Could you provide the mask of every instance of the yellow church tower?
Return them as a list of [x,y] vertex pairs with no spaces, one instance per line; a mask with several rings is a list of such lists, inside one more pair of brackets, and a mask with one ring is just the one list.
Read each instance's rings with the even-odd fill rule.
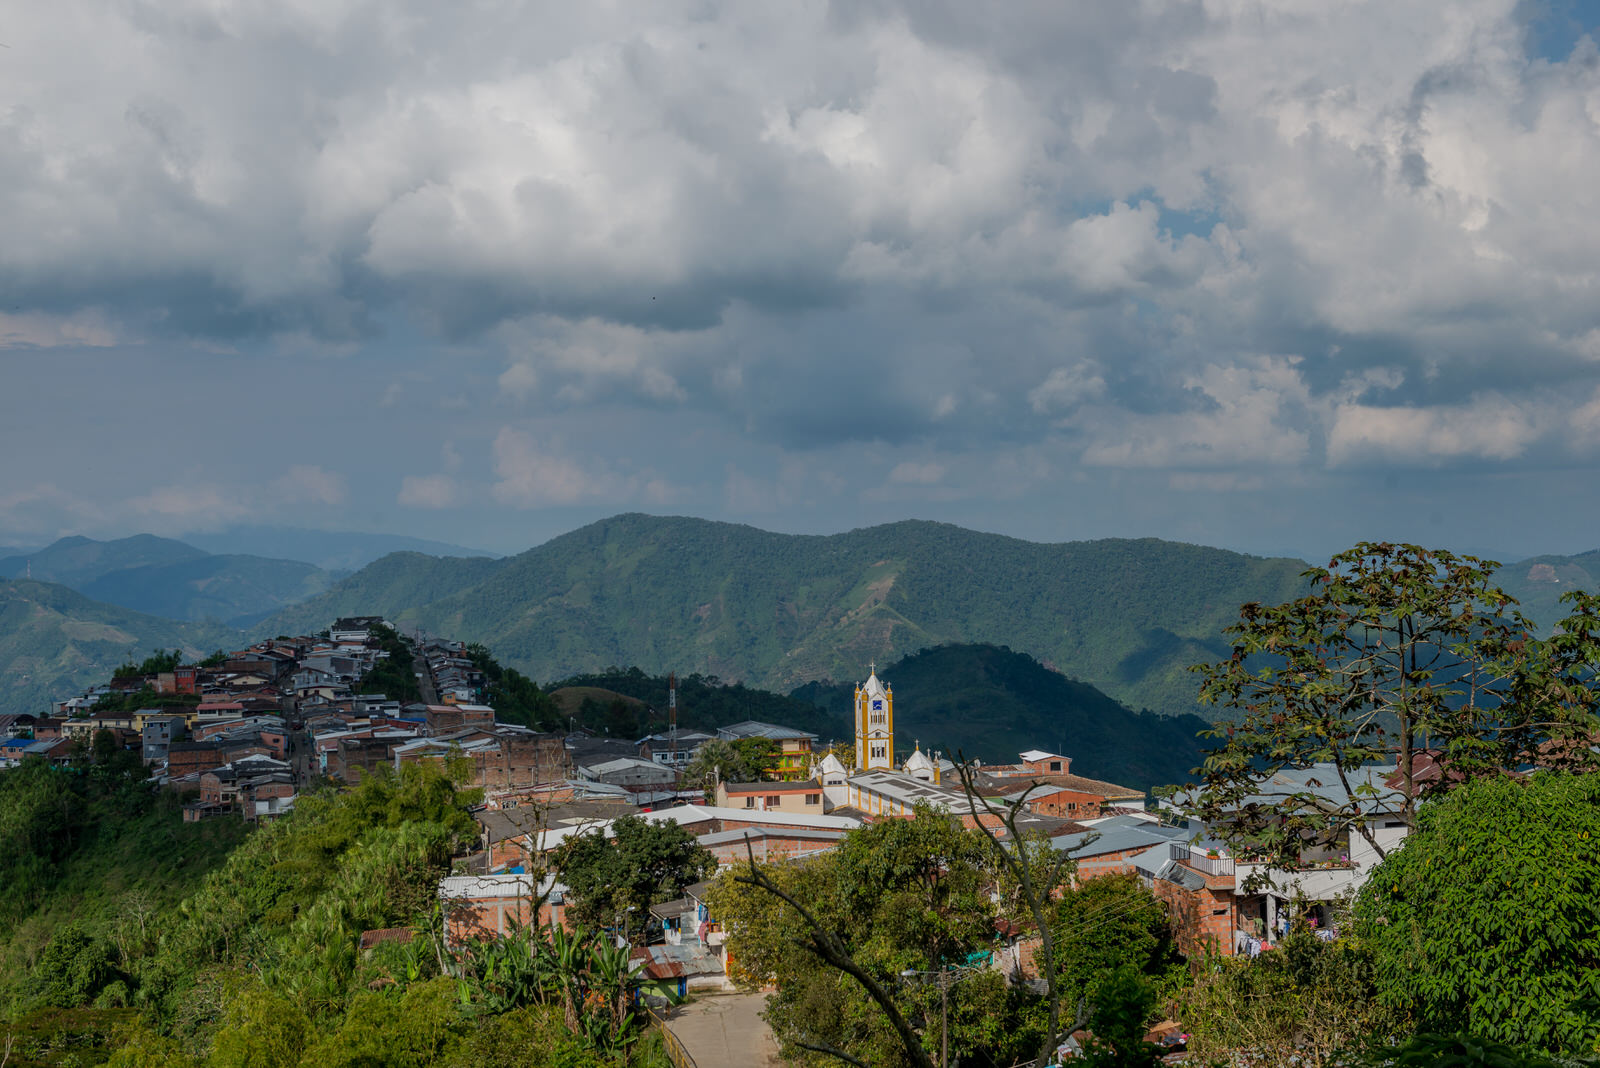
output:
[[859,771],[880,770],[893,770],[894,749],[893,736],[893,702],[892,689],[884,685],[876,676],[874,663],[869,669],[871,673],[865,684],[858,684],[855,691],[856,720],[855,749],[855,769]]

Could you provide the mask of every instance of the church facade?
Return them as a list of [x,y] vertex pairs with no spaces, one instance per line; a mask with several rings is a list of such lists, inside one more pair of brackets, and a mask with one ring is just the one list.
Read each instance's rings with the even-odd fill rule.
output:
[[877,676],[873,665],[866,683],[857,685],[855,692],[855,768],[856,772],[871,771],[890,771],[894,769],[893,702],[892,689],[881,682]]

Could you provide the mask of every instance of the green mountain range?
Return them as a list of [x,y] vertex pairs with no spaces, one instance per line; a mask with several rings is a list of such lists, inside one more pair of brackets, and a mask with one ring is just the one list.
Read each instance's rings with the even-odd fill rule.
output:
[[239,640],[238,632],[213,624],[176,622],[93,601],[63,585],[25,580],[0,581],[0,713],[47,713],[50,703],[108,680],[115,667],[130,659],[141,660],[155,649],[181,648],[190,656],[202,656],[218,648],[233,647]]
[[0,578],[24,577],[66,585],[93,599],[148,614],[189,621],[217,620],[238,627],[249,626],[271,613],[325,591],[337,576],[309,563],[247,555],[213,555],[185,543],[146,534],[112,541],[98,541],[83,537],[67,537],[33,553],[0,558]]
[[909,521],[824,536],[778,534],[729,523],[628,514],[591,524],[514,557],[497,560],[440,560],[412,555],[390,556],[334,585],[327,593],[270,618],[256,629],[263,634],[306,630],[346,612],[381,613],[397,623],[488,645],[501,662],[543,681],[633,664],[652,674],[698,672],[782,692],[811,681],[861,678],[866,666],[946,643],[1001,643],[1095,686],[1131,706],[1171,714],[1195,711],[1195,686],[1186,665],[1226,653],[1219,634],[1247,600],[1281,601],[1301,592],[1303,563],[1151,539],[1041,544],[929,522]]
[[402,535],[344,531],[329,531],[273,525],[232,526],[220,531],[194,532],[181,535],[184,542],[214,554],[231,555],[243,554],[307,562],[328,571],[349,572],[363,567],[390,553],[407,552],[456,557],[494,557],[493,553],[450,543]]
[[1574,590],[1600,592],[1600,550],[1570,556],[1548,555],[1535,557],[1504,566],[1495,573],[1494,581],[1519,601],[1520,609],[1547,633],[1552,625],[1568,615],[1568,608],[1560,603],[1560,596]]
[[80,536],[64,537],[45,547],[27,553],[0,558],[0,578],[29,578],[39,581],[60,583],[76,589],[116,571],[147,566],[158,566],[205,557],[205,552],[182,542],[147,534],[104,542]]

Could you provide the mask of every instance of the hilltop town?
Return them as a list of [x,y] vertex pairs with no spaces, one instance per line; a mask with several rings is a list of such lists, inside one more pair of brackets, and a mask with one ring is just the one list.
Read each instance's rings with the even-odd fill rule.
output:
[[[405,779],[409,770],[443,777],[467,798],[473,833],[461,836],[431,891],[440,905],[439,951],[454,956],[534,930],[579,930],[596,921],[592,887],[573,884],[575,842],[660,832],[705,859],[648,893],[642,914],[616,921],[640,989],[668,1007],[699,991],[736,991],[753,980],[732,954],[742,916],[724,912],[728,879],[751,866],[812,862],[837,852],[865,828],[942,817],[1007,849],[1031,840],[1072,861],[1075,886],[1102,879],[1154,902],[1174,952],[1189,959],[1255,957],[1278,946],[1295,922],[1321,939],[1337,939],[1348,902],[1383,856],[1367,839],[1393,848],[1409,830],[1395,812],[1396,769],[1373,769],[1373,802],[1336,837],[1303,849],[1289,879],[1272,882],[1267,858],[1234,853],[1222,831],[1128,787],[1078,774],[1071,754],[1031,748],[1009,764],[957,763],[897,736],[894,686],[871,665],[855,689],[853,737],[829,746],[815,733],[786,724],[748,720],[706,731],[677,727],[675,683],[669,727],[633,740],[590,729],[542,730],[504,718],[491,703],[490,674],[500,671],[483,649],[446,638],[401,635],[379,616],[338,618],[319,634],[271,639],[189,663],[160,652],[40,715],[0,716],[0,766],[89,768],[123,754],[141,765],[149,789],[179,798],[184,823],[281,821],[305,795]],[[998,920],[976,966],[1007,982],[1039,982],[1040,932],[1029,923]],[[1313,766],[1270,785],[1318,788],[1333,772]],[[414,928],[363,930],[360,945],[412,941]],[[1170,1027],[1147,1037],[1181,1051],[1181,1033]]]

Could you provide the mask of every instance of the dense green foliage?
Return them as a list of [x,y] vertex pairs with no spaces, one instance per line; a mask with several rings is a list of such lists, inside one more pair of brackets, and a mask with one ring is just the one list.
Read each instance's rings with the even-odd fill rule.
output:
[[1167,906],[1152,894],[1134,874],[1117,874],[1087,880],[1063,891],[1054,903],[1052,923],[1056,936],[1054,943],[1059,987],[1065,1005],[1122,1000],[1117,996],[1102,997],[1102,987],[1121,967],[1132,967],[1150,987],[1154,998],[1180,986],[1184,976],[1183,962],[1174,941]]
[[1170,713],[1196,710],[1187,664],[1225,651],[1216,636],[1241,601],[1282,599],[1303,589],[1299,561],[1266,559],[1156,540],[1113,540],[1044,545],[932,523],[909,521],[827,536],[790,536],[727,523],[629,514],[606,519],[504,561],[445,561],[412,555],[387,557],[314,599],[262,624],[264,633],[301,630],[341,614],[370,612],[491,646],[505,664],[543,681],[601,669],[607,664],[636,664],[651,674],[698,672],[779,690],[822,679],[859,679],[872,659],[882,662],[943,642],[1005,642],[1134,706]]
[[637,816],[624,816],[612,821],[608,834],[596,831],[569,837],[551,858],[570,894],[569,913],[577,923],[611,929],[633,941],[643,934],[651,905],[679,898],[684,888],[717,870],[714,857],[697,843],[694,835],[673,821],[651,822]]
[[715,799],[717,783],[751,783],[777,778],[772,772],[780,752],[779,744],[764,737],[732,740],[714,739],[703,743],[690,762],[684,767],[681,782],[682,788],[700,787],[708,801]]
[[[677,677],[679,728],[714,732],[717,728],[748,720],[777,723],[818,734],[824,745],[831,738],[849,738],[852,732],[851,714],[825,711],[810,700],[776,694],[737,683],[727,683],[717,677],[692,674]],[[595,689],[629,698],[643,705],[625,713],[633,719],[624,734],[641,734],[663,731],[668,724],[668,676],[651,676],[638,667],[624,669],[613,667],[601,672],[571,677],[552,685],[552,689],[587,691]]]
[[180,648],[167,651],[157,649],[142,662],[136,663],[130,660],[112,670],[113,679],[148,676],[174,671],[184,661],[183,652]]
[[16,991],[8,984],[22,975],[20,964],[43,945],[56,925],[70,917],[113,943],[127,942],[121,928],[177,901],[244,836],[240,825],[229,823],[183,824],[175,796],[156,792],[146,784],[135,753],[116,753],[109,762],[85,769],[55,769],[37,758],[0,774],[0,914],[0,1003]]
[[[118,770],[120,757],[84,776],[33,765],[0,776],[1,813],[21,813],[27,827],[7,828],[26,844],[25,829],[62,842],[60,789],[105,793],[97,867],[78,868],[44,850],[46,891],[66,900],[65,878],[76,874],[78,894],[97,888],[71,919],[59,915],[49,927],[35,921],[36,948],[11,950],[8,1029],[38,1029],[51,1013],[83,1014],[89,1005],[136,1007],[141,1021],[112,1064],[303,1065],[471,1065],[511,1061],[510,1051],[484,1037],[546,1036],[555,1063],[597,1068],[615,1063],[611,1038],[571,1033],[544,1008],[495,1005],[470,967],[465,982],[440,974],[445,955],[435,888],[454,854],[476,834],[465,808],[477,795],[458,793],[436,769],[409,765],[398,775],[375,773],[350,792],[302,794],[295,812],[250,834],[219,866],[217,852],[209,854],[210,875],[161,881],[181,857],[156,858],[155,848],[192,852],[196,838],[231,828],[228,843],[238,841],[239,824],[224,820],[184,825],[167,804]],[[115,1029],[88,1032],[63,1021],[63,1042],[78,1041],[82,1063],[98,1063],[106,1046],[125,1041],[131,1021],[123,1018]],[[359,950],[363,930],[410,926],[413,938]],[[125,837],[135,844],[147,869],[142,879],[125,870],[117,850]],[[150,820],[120,818],[108,802],[132,803],[143,793]],[[24,865],[21,847],[3,858],[9,883]],[[112,882],[112,871],[128,881],[123,889]]]
[[604,932],[580,927],[572,931],[559,928],[514,928],[503,937],[471,944],[461,956],[459,988],[462,998],[479,1016],[512,1011],[531,1005],[560,1006],[570,1043],[583,1043],[590,1051],[612,1055],[624,1053],[638,1040],[645,1014],[633,1010],[634,995],[645,982],[640,962],[633,961],[629,945],[618,945]]
[[[1072,757],[1074,773],[1140,788],[1185,781],[1204,755],[1198,733],[1208,725],[1196,716],[1162,716],[1131,711],[1092,686],[1060,675],[1027,656],[1003,647],[967,645],[930,648],[879,670],[879,675],[894,688],[896,741],[903,760],[913,745],[991,762],[1013,762],[1019,752],[1034,748],[1053,748]],[[853,686],[809,685],[796,690],[793,697],[818,703],[842,718],[851,714]]]
[[151,708],[164,708],[173,710],[178,714],[199,704],[201,700],[200,694],[170,693],[157,693],[151,686],[147,685],[138,690],[105,694],[98,699],[93,707],[94,712],[128,712]]
[[1433,1033],[1421,1033],[1409,1037],[1396,1046],[1380,1044],[1353,1053],[1343,1061],[1342,1068],[1595,1068],[1600,1059],[1568,1056],[1553,1057],[1504,1044],[1463,1035],[1444,1035]]
[[1340,1052],[1409,1031],[1407,1018],[1379,1003],[1372,955],[1360,942],[1347,938],[1331,942],[1319,941],[1307,928],[1296,928],[1276,949],[1255,959],[1240,957],[1212,960],[1179,999],[1176,1013],[1191,1033],[1190,1048],[1208,1059],[1250,1049],[1263,1065],[1299,1065],[1310,1068],[1342,1064]]
[[495,711],[498,720],[544,730],[556,730],[563,721],[555,701],[533,681],[515,670],[502,667],[483,645],[467,645],[466,653],[477,668],[484,673],[486,683],[484,699]]
[[118,665],[153,648],[181,648],[189,658],[211,649],[236,646],[238,634],[211,624],[174,622],[95,602],[63,586],[34,581],[0,581],[0,713],[17,712],[40,713],[53,701],[63,699],[94,685],[104,683]]
[[[1007,986],[998,970],[969,968],[997,949],[996,921],[1001,914],[988,891],[997,862],[988,839],[944,816],[920,809],[913,820],[885,820],[850,833],[836,852],[764,869],[838,937],[857,963],[893,994],[900,1011],[916,1023],[926,1049],[937,1059],[942,1027],[940,972],[948,986],[951,1063],[1010,1066],[1035,1052],[1044,1024],[1043,1000],[1023,986]],[[710,891],[712,908],[729,932],[730,955],[739,968],[735,978],[755,985],[776,984],[766,1013],[792,1062],[809,1065],[837,1064],[832,1058],[804,1049],[802,1044],[835,1046],[876,1067],[908,1064],[904,1047],[857,981],[828,966],[804,946],[807,930],[796,911],[766,891],[737,881],[735,869],[720,876]]]
[[370,633],[380,651],[387,654],[376,661],[372,669],[359,679],[354,692],[364,694],[380,693],[403,704],[421,701],[421,695],[417,677],[411,642],[386,626],[379,625],[372,628]]
[[1469,782],[1422,810],[1415,833],[1374,871],[1357,902],[1363,936],[1374,954],[1378,997],[1385,1003],[1410,1014],[1426,1029],[1452,1032],[1559,1053],[1600,1053],[1600,776],[1545,772],[1527,780],[1499,777]]
[[[1248,603],[1228,632],[1233,648],[1228,659],[1195,667],[1203,679],[1202,697],[1231,713],[1230,722],[1212,732],[1222,743],[1205,759],[1199,788],[1187,793],[1190,809],[1236,844],[1292,868],[1305,846],[1359,833],[1380,856],[1385,852],[1366,814],[1382,792],[1385,810],[1411,825],[1417,804],[1449,790],[1457,777],[1504,773],[1538,762],[1596,763],[1587,740],[1599,726],[1591,682],[1600,654],[1600,601],[1575,593],[1561,635],[1541,644],[1505,592],[1490,584],[1493,563],[1405,544],[1362,543],[1307,573],[1311,594],[1276,606]],[[1278,771],[1325,764],[1337,769],[1320,790],[1310,785],[1266,786]],[[1393,789],[1370,785],[1360,773],[1375,764],[1394,767]],[[1415,759],[1426,747],[1451,774],[1422,775]]]

